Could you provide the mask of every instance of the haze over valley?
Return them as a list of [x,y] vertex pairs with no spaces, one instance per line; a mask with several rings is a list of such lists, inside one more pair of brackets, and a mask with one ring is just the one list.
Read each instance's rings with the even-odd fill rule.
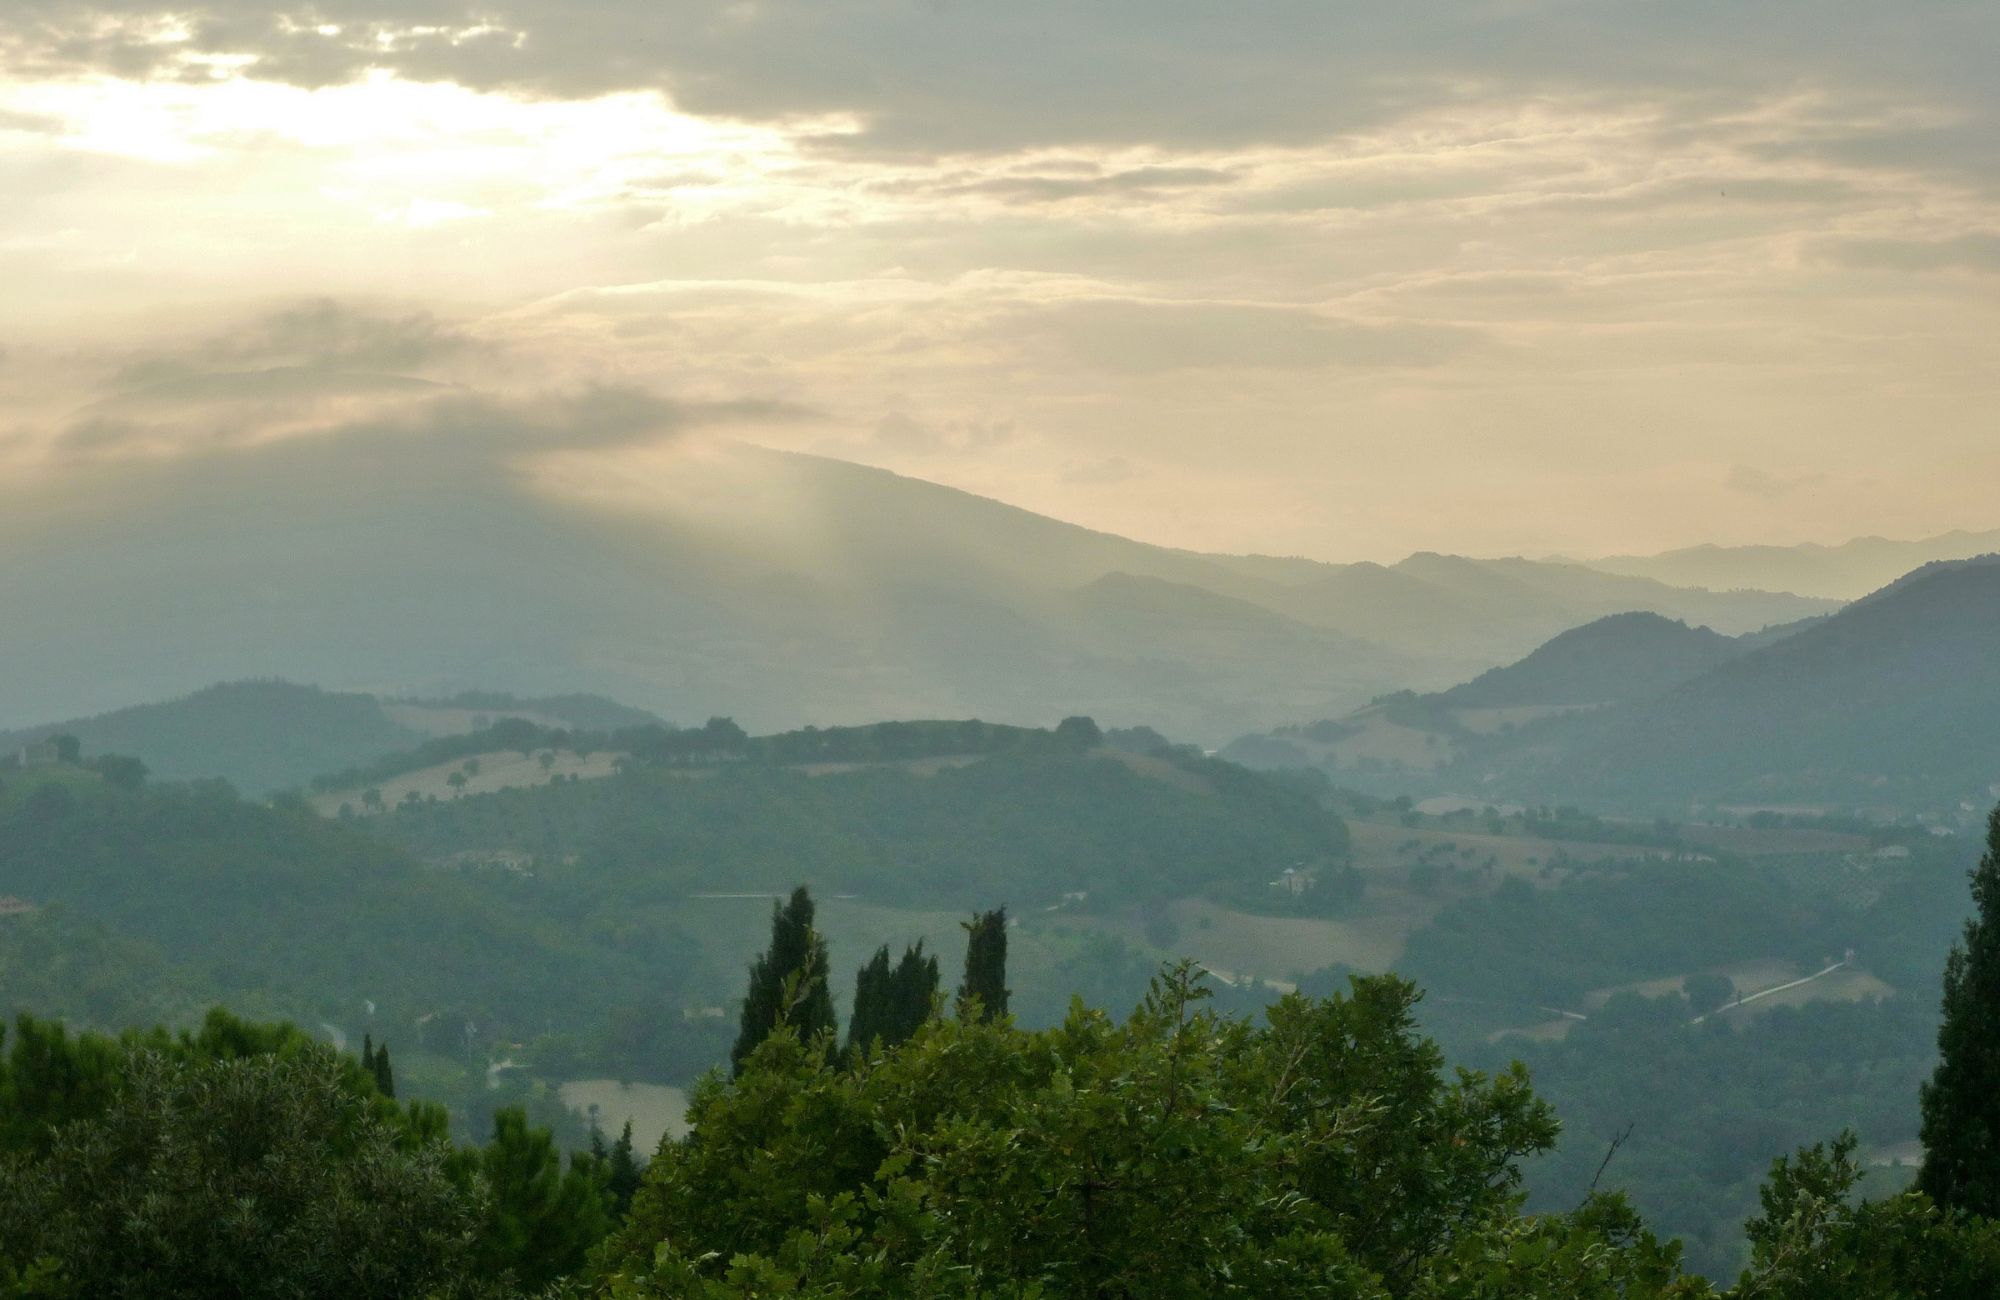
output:
[[1208,1300],[1969,1300],[2000,1294],[2000,306],[2000,13],[1979,4],[1310,4],[337,0],[281,10],[230,0],[29,0],[0,9],[0,993],[0,1300],[337,1296],[376,1300]]

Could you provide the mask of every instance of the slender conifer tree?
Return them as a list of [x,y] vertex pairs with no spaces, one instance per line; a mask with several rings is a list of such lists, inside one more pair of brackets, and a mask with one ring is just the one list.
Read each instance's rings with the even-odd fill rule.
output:
[[1005,908],[980,913],[970,922],[962,923],[969,936],[963,979],[957,993],[960,1017],[967,1016],[976,1000],[980,1021],[992,1021],[1007,1015],[1009,994],[1006,984],[1007,927]]
[[739,1034],[730,1056],[736,1073],[756,1047],[780,1024],[791,1025],[803,1039],[835,1027],[835,1016],[828,982],[829,960],[826,944],[813,927],[815,907],[806,888],[800,885],[784,904],[774,903],[770,948],[751,966],[749,985],[743,1006]]
[[1986,853],[1970,877],[1976,915],[1967,922],[1962,940],[1953,947],[1946,964],[1938,1042],[1941,1055],[1931,1081],[1922,1087],[1920,1133],[1925,1151],[1917,1185],[1941,1205],[1989,1217],[2000,1216],[2000,806],[1989,817]]

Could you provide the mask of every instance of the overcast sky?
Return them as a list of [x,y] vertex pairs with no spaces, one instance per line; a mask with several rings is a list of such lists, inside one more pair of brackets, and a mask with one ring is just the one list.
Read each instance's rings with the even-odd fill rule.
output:
[[1713,542],[1828,540],[2000,525],[2000,6],[1989,0],[975,0],[326,0],[316,5],[5,0],[0,23],[0,474],[55,494],[102,471],[292,438],[468,426],[482,451],[550,491],[635,490],[672,467],[654,440],[724,435],[869,462],[1143,539],[1195,547],[1388,560],[1410,551],[1603,554]]

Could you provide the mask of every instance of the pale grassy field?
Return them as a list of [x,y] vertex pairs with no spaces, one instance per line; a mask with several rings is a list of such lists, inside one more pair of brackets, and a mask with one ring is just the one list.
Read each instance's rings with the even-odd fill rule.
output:
[[[570,752],[557,752],[553,766],[545,771],[536,757],[523,755],[517,751],[500,751],[478,755],[479,772],[467,778],[463,794],[490,793],[505,789],[541,785],[574,775],[584,780],[612,776],[619,753],[593,753],[585,760]],[[449,783],[451,774],[464,769],[465,760],[456,760],[395,777],[379,784],[385,806],[392,807],[413,791],[421,798],[434,796],[443,801],[460,796]],[[357,814],[365,814],[360,787],[315,796],[311,802],[324,815],[334,815],[343,803],[350,804]]]
[[1895,989],[1871,973],[1861,969],[1846,968],[1799,987],[1775,994],[1740,1008],[1728,1007],[1721,1014],[1730,1020],[1755,1019],[1782,1006],[1798,1006],[1817,1001],[1874,1001],[1890,996]]
[[[1865,969],[1844,968],[1794,987],[1739,1006],[1733,1002],[1714,1013],[1736,1023],[1752,1022],[1780,1006],[1796,1007],[1819,1001],[1870,1001],[1892,996],[1894,988]],[[1730,978],[1744,999],[1815,973],[1780,959],[1759,959],[1714,969]],[[1684,992],[1685,974],[1597,989],[1584,996],[1581,1009],[1594,1014],[1618,993],[1633,992],[1652,999]],[[1563,1038],[1578,1021],[1562,1018],[1499,1030],[1488,1036],[1489,1042],[1513,1035],[1540,1041]]]
[[551,715],[515,709],[499,710],[463,709],[383,700],[381,707],[384,714],[397,724],[433,737],[467,734],[478,729],[478,723],[483,718],[488,725],[502,718],[521,718],[543,728],[564,729],[569,724]]
[[[1739,994],[1746,996],[1790,982],[1810,973],[1789,962],[1778,959],[1759,959],[1716,968],[1717,973],[1727,976],[1734,984]],[[1590,1012],[1599,1009],[1620,992],[1635,992],[1648,998],[1682,993],[1686,974],[1596,989],[1584,996],[1583,1009]],[[1819,981],[1797,991],[1806,995],[1826,981]]]
[[1665,850],[1641,846],[1583,842],[1562,842],[1516,836],[1497,836],[1465,830],[1411,829],[1390,823],[1348,819],[1356,866],[1370,875],[1371,886],[1377,874],[1404,876],[1425,851],[1450,845],[1455,860],[1463,867],[1476,867],[1490,856],[1496,859],[1495,873],[1516,876],[1537,884],[1545,883],[1541,868],[1563,856],[1572,862],[1595,862],[1600,860],[1639,861],[1670,856]]

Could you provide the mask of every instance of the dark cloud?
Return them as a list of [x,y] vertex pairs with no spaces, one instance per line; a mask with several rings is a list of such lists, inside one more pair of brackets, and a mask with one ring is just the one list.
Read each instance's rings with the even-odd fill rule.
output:
[[180,410],[139,402],[125,403],[130,414],[89,413],[65,429],[56,442],[61,451],[93,455],[140,449],[186,455],[261,446],[277,433],[286,441],[309,440],[452,455],[470,467],[536,451],[602,449],[657,441],[703,428],[729,424],[795,422],[812,414],[795,404],[757,400],[687,402],[628,386],[599,385],[568,392],[507,396],[455,391],[375,405],[366,414],[344,416],[321,388],[310,391],[302,410],[263,406],[224,420],[183,418]]
[[462,330],[426,312],[388,312],[327,299],[315,299],[278,308],[245,323],[189,344],[146,350],[127,359],[111,382],[120,389],[152,388],[227,372],[299,377],[309,373],[384,372],[395,374],[421,371],[440,362],[482,351],[484,346]]
[[[1735,0],[1597,0],[1400,0],[1394,4],[1330,4],[1323,0],[1095,0],[1012,0],[688,0],[328,0],[289,11],[243,0],[164,6],[156,0],[13,0],[0,24],[0,51],[17,69],[105,71],[124,76],[209,76],[190,56],[250,56],[253,75],[311,87],[350,80],[378,67],[409,77],[544,96],[581,97],[623,90],[663,90],[692,112],[762,121],[848,113],[863,119],[861,135],[826,135],[824,146],[924,153],[1000,150],[1068,143],[1230,143],[1313,139],[1374,123],[1409,107],[1491,92],[1775,95],[1809,87],[1992,104],[2000,21],[1991,5],[1953,0],[1765,0],[1750,6]],[[163,43],[157,36],[163,15],[181,14],[189,39]]]
[[1187,303],[1104,299],[1054,304],[1014,317],[1001,328],[1054,358],[1112,371],[1147,372],[1194,368],[1296,369],[1329,366],[1399,367],[1436,365],[1467,350],[1480,340],[1475,332],[1455,327],[1410,322],[1366,323],[1334,318],[1307,309],[1226,303]]
[[1934,240],[1851,240],[1836,242],[1829,250],[1830,257],[1838,264],[1854,268],[1917,271],[1946,270],[1969,270],[2000,274],[2000,233],[1975,232]]
[[1047,175],[1019,175],[996,177],[949,187],[951,192],[983,194],[1020,202],[1051,202],[1106,195],[1136,196],[1226,184],[1236,179],[1236,172],[1212,168],[1155,166],[1131,169],[1095,176]]

